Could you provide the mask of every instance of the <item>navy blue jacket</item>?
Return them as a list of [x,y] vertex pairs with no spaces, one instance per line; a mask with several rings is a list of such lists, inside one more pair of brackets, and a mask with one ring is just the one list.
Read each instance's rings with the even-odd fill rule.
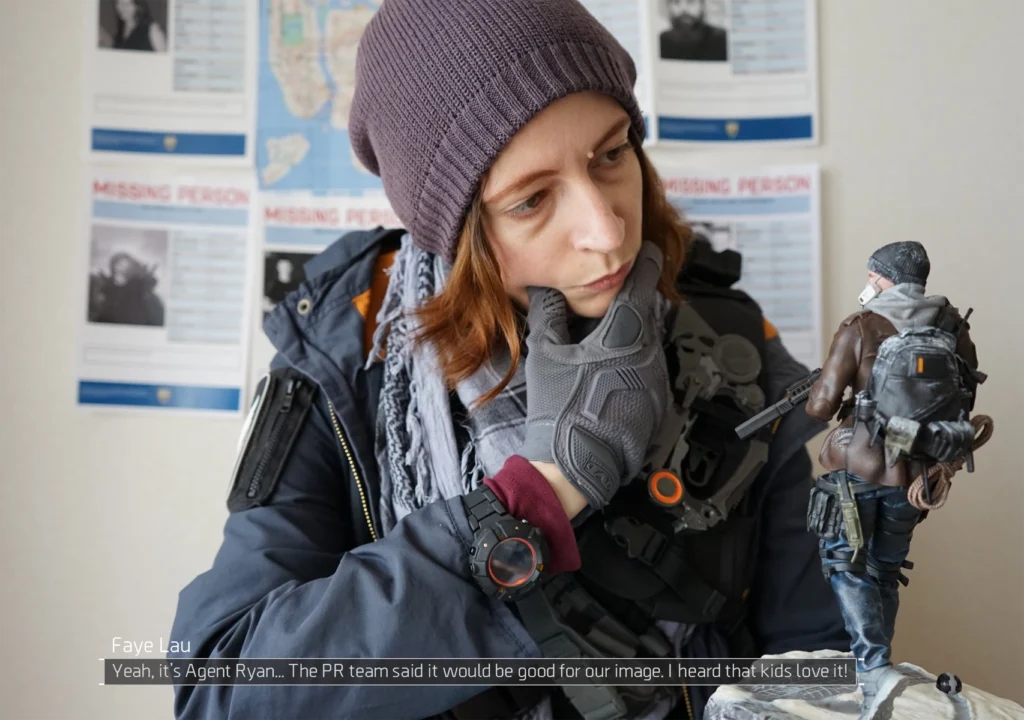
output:
[[[211,567],[182,589],[170,638],[189,643],[189,652],[168,657],[233,658],[348,658],[375,657],[540,658],[539,648],[509,608],[481,592],[469,572],[468,551],[472,537],[460,499],[439,500],[406,517],[384,538],[378,524],[379,483],[373,451],[373,428],[381,379],[380,364],[364,371],[364,319],[352,301],[369,290],[382,232],[350,233],[307,264],[307,280],[269,315],[264,329],[278,350],[273,366],[294,366],[316,382],[321,390],[293,446],[274,494],[264,505],[229,515],[222,544]],[[776,433],[768,465],[755,482],[765,484],[764,516],[749,617],[755,637],[764,653],[850,647],[836,602],[820,571],[815,538],[804,529],[812,466],[803,444],[825,427],[794,411]],[[483,690],[479,687],[249,686],[175,687],[175,715],[180,718],[423,718],[439,714]],[[766,363],[773,395],[806,372],[774,339],[766,347]],[[304,315],[297,310],[303,298],[312,304]]]

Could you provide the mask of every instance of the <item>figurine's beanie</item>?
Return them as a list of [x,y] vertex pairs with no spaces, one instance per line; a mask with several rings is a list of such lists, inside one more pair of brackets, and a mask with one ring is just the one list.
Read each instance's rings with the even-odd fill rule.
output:
[[925,286],[930,270],[930,262],[925,249],[920,243],[913,241],[905,241],[888,244],[877,250],[869,259],[867,265],[868,270],[875,272],[896,284],[911,283]]
[[350,140],[357,159],[380,178],[392,207],[418,246],[453,262],[461,225],[481,178],[510,138],[532,117],[555,100],[575,92],[597,91],[615,98],[628,111],[638,137],[644,137],[644,121],[633,92],[637,69],[627,52],[577,0],[386,0],[367,25],[357,52],[355,90],[349,121]]

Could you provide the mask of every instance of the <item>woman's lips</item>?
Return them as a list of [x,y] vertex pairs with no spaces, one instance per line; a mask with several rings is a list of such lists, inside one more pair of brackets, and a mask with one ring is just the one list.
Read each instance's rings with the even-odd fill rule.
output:
[[581,287],[586,291],[591,292],[600,292],[610,290],[618,287],[623,283],[631,267],[632,261],[624,265],[617,271]]

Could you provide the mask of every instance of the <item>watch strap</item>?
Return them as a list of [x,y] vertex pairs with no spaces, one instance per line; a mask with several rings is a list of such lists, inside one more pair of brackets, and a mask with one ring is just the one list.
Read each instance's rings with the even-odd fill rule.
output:
[[489,488],[483,484],[476,489],[465,495],[463,499],[471,531],[475,534],[481,527],[500,517],[508,516],[507,510]]

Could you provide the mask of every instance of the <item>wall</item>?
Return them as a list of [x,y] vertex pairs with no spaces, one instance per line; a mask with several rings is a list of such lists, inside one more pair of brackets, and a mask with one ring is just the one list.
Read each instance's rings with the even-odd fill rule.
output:
[[[81,0],[0,0],[0,265],[5,276],[0,288],[0,473],[0,641],[0,716],[14,718],[171,718],[171,689],[100,687],[100,657],[110,654],[111,637],[166,639],[180,588],[208,567],[220,542],[227,479],[241,422],[78,412],[73,406],[74,345],[84,221],[81,54],[88,3]],[[932,289],[976,309],[971,323],[984,368],[990,375],[977,409],[996,418],[996,436],[978,457],[978,473],[956,477],[950,503],[919,527],[911,556],[916,563],[899,618],[895,655],[937,672],[952,670],[986,690],[1024,702],[1024,560],[1024,484],[1020,480],[1022,419],[1020,294],[1024,216],[1024,86],[1021,82],[1024,1],[1000,0],[980,2],[827,0],[820,9],[822,146],[808,150],[686,155],[695,166],[818,161],[823,167],[825,342],[840,319],[856,308],[866,258],[880,243],[913,238],[926,242],[933,259]]]

